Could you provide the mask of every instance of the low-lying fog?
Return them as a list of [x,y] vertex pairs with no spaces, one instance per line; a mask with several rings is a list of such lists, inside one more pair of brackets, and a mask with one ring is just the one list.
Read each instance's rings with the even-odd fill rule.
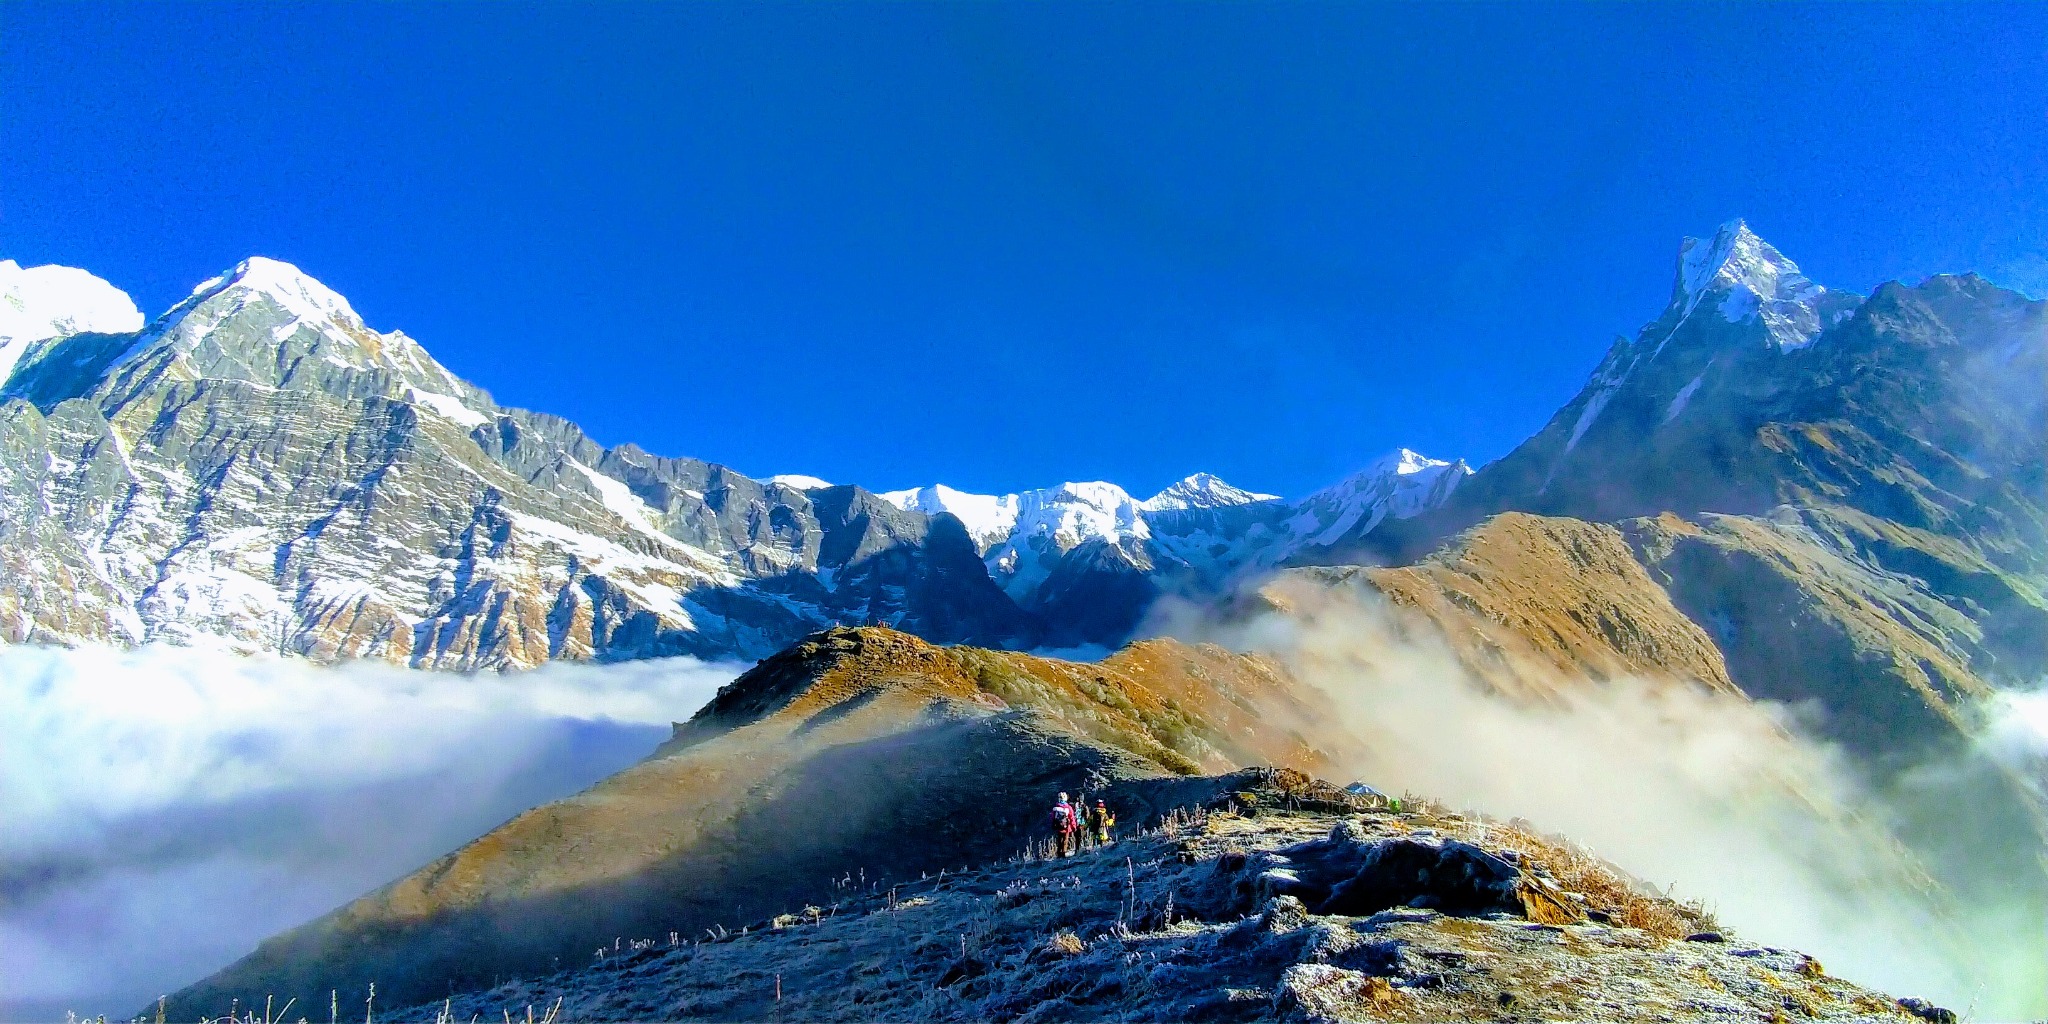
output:
[[61,1019],[66,1011],[124,1016],[250,952],[261,938],[310,919],[437,857],[530,806],[579,790],[645,755],[737,672],[735,667],[675,659],[602,666],[559,664],[526,673],[461,677],[365,664],[328,668],[297,661],[158,646],[128,651],[0,645],[0,808],[0,1020]]
[[[0,1019],[60,1019],[64,1012],[127,1014],[247,953],[259,939],[309,919],[430,860],[530,806],[577,790],[646,754],[737,670],[683,659],[604,666],[557,665],[524,674],[462,677],[359,664],[337,668],[187,649],[73,650],[0,646],[0,805],[8,808],[0,843]],[[1838,974],[1897,995],[1923,995],[1985,1020],[2048,1015],[2048,933],[2039,844],[1965,800],[1989,764],[2038,782],[2048,754],[2048,694],[2013,694],[1998,704],[1971,763],[1931,765],[1878,793],[1838,751],[1803,737],[1801,713],[1693,692],[1611,683],[1543,708],[1512,705],[1480,689],[1445,652],[1401,638],[1376,611],[1341,605],[1295,619],[1268,618],[1206,637],[1276,653],[1306,680],[1337,695],[1374,753],[1349,770],[1383,788],[1435,796],[1454,806],[1525,819],[1583,842],[1646,880],[1707,905],[1748,941],[1804,949]],[[1916,828],[1946,837],[1909,853],[1894,837]]]

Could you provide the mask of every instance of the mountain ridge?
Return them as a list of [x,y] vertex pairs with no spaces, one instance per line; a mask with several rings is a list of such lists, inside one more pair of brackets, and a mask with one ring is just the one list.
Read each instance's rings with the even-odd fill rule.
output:
[[[605,448],[559,416],[502,407],[401,331],[372,330],[345,298],[287,262],[255,256],[204,282],[163,314],[125,334],[63,333],[7,341],[11,369],[0,381],[0,445],[14,465],[0,468],[0,504],[13,518],[0,532],[0,556],[18,575],[0,588],[0,635],[11,640],[208,643],[330,660],[366,656],[422,668],[524,668],[557,658],[759,657],[823,625],[893,623],[939,638],[1013,646],[1120,642],[1159,593],[1209,593],[1248,557],[1232,548],[1245,538],[1202,531],[1178,552],[1125,553],[1109,562],[1087,552],[1060,572],[1067,554],[1097,538],[1128,547],[1148,537],[1147,518],[1213,525],[1235,521],[1211,513],[1271,500],[1198,472],[1141,504],[1113,484],[1076,484],[988,501],[995,529],[973,507],[935,508],[799,474],[754,479],[702,460],[656,456],[630,443]],[[1113,562],[1124,604],[1100,615],[1038,590],[1050,577],[1085,578]],[[977,572],[969,559],[1022,517],[1047,543],[1019,543]],[[964,513],[969,539],[942,524]]]

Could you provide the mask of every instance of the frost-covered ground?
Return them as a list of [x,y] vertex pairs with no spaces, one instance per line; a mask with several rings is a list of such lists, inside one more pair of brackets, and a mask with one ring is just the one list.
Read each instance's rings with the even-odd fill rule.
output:
[[724,933],[621,938],[580,969],[410,1009],[399,1020],[496,1018],[557,1009],[560,1020],[1047,1020],[1480,1019],[1504,1016],[1589,1020],[1915,1019],[1898,1002],[1836,978],[1801,953],[1758,947],[1718,930],[1700,911],[1652,895],[1568,847],[1511,827],[1425,813],[1213,815],[1063,860],[1025,860],[953,876],[850,892],[846,900]]

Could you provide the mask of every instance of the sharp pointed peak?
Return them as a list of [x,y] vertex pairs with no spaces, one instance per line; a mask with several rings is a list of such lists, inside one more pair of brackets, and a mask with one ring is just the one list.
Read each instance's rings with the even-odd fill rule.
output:
[[1382,475],[1389,474],[1406,475],[1434,468],[1451,465],[1449,461],[1435,459],[1402,446],[1374,460],[1359,474]]
[[1761,238],[1751,229],[1745,218],[1737,217],[1724,222],[1717,227],[1715,234],[1715,238],[1742,239],[1740,238],[1754,239],[1760,242]]
[[1322,496],[1375,488],[1406,478],[1419,478],[1419,474],[1449,471],[1461,476],[1471,474],[1472,470],[1463,459],[1447,460],[1433,458],[1403,446],[1380,456],[1336,483],[1301,500],[1310,501]]
[[234,346],[261,345],[264,337],[277,346],[293,345],[333,366],[388,370],[423,393],[438,395],[477,395],[488,404],[488,397],[438,363],[418,341],[398,331],[380,332],[370,327],[343,296],[291,262],[263,256],[250,256],[226,271],[197,285],[189,296],[156,318],[115,365],[121,365],[148,351],[187,352],[216,335],[217,327],[231,320],[262,328],[220,343]]
[[1814,304],[1822,301],[1829,291],[1808,278],[1794,261],[1754,232],[1744,219],[1738,218],[1722,223],[1710,238],[1688,237],[1680,246],[1671,300],[1664,316],[1645,328],[1645,336],[1663,326],[1667,336],[1710,296],[1719,296],[1712,304],[1732,323],[1762,318],[1776,344],[1785,349],[1803,345],[1821,330]]
[[1717,284],[1750,283],[1749,279],[1766,274],[1770,276],[1800,276],[1797,264],[1752,230],[1745,219],[1736,218],[1722,223],[1710,237],[1686,237],[1680,245],[1678,291],[1687,296],[1696,296]]

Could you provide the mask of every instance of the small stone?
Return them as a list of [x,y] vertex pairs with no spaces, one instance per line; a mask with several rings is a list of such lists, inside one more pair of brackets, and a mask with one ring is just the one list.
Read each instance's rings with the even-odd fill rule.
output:
[[1721,933],[1712,931],[1695,932],[1685,937],[1687,942],[1722,943],[1727,940]]
[[1915,997],[1907,997],[1897,1000],[1897,1004],[1906,1011],[1925,1020],[1939,1024],[1956,1024],[1958,1016],[1952,1011]]
[[1268,900],[1260,916],[1259,922],[1262,929],[1272,932],[1282,932],[1301,927],[1307,920],[1307,909],[1298,898],[1288,895],[1277,895]]

